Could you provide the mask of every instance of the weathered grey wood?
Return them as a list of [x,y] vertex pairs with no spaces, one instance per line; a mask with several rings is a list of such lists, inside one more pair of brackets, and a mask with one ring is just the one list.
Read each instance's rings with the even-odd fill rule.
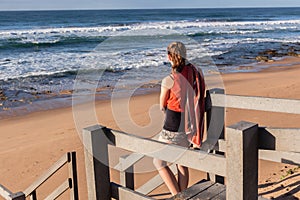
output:
[[213,105],[216,106],[231,108],[247,109],[273,112],[277,112],[295,114],[300,114],[300,100],[290,99],[269,98],[263,97],[240,96],[236,95],[226,95],[226,100],[224,103],[224,95],[218,94],[211,94],[212,102]]
[[[217,144],[219,139],[224,139],[225,110],[224,107],[222,107],[212,104],[211,110],[207,112],[207,139],[203,144],[201,148],[206,151],[209,152],[207,151],[213,150],[211,153],[217,154],[221,154],[216,150],[212,149],[214,149]],[[224,183],[224,178],[213,173],[208,173],[207,175],[208,179],[215,182],[219,182]],[[216,94],[223,95],[223,100],[225,103],[224,89],[220,89],[217,88],[209,90],[210,96]],[[221,98],[220,101],[222,101]]]
[[11,194],[11,196],[9,200],[25,200],[26,198],[25,199],[25,194],[22,192],[16,192],[18,193]]
[[[266,149],[277,149],[275,150],[269,150],[259,149],[259,159],[265,160],[282,163],[298,165],[300,164],[300,153],[294,152],[278,151],[276,146],[266,144],[264,147],[270,147]],[[222,152],[226,152],[226,146],[225,148],[226,142],[226,141],[220,139],[218,143],[219,145],[217,149]],[[260,135],[259,137],[261,141],[261,142],[266,141],[266,143],[268,143],[268,139],[266,139],[264,140]],[[275,139],[279,144],[280,142],[280,136],[273,139]],[[270,148],[273,146],[275,148]],[[295,137],[296,139],[298,138],[296,137]],[[261,129],[260,127],[259,130]]]
[[[116,170],[120,171],[124,171],[139,161],[146,156],[143,155],[138,153],[133,153],[129,154],[126,158],[127,159],[122,160],[122,163],[119,162],[114,168]],[[159,136],[159,134],[157,134],[151,139],[157,140]]]
[[70,153],[68,153],[63,156],[52,166],[51,166],[49,170],[36,181],[32,184],[26,189],[24,191],[25,196],[28,196],[34,191],[42,184],[47,180],[56,172],[65,165],[68,161],[68,154]]
[[[278,152],[276,147],[273,147],[277,150],[267,150],[259,149],[259,159],[265,160],[282,163],[298,165],[300,164],[300,154],[295,152],[291,152],[279,151]],[[226,146],[225,148],[226,142],[226,141],[220,139],[218,143],[219,145],[217,149],[222,152],[226,152]],[[266,141],[267,144],[267,139],[265,140],[261,139],[263,138],[259,136],[261,142]],[[274,149],[269,147],[273,145],[267,145],[264,146],[267,147],[268,147],[271,149]],[[275,140],[279,140],[280,136],[276,139],[275,137]],[[280,143],[279,141],[276,142]],[[295,137],[296,139],[298,138],[296,137]],[[261,129],[260,127],[259,130]]]
[[260,197],[259,195],[258,200],[270,200],[266,198],[265,198],[261,196]]
[[124,159],[120,160],[120,162],[113,168],[116,170],[120,171],[124,171],[126,170],[136,163],[140,160],[145,157],[144,155],[137,153],[134,153],[127,155],[128,156]]
[[192,198],[198,194],[202,192],[210,187],[215,184],[214,182],[205,180],[201,180],[201,181],[193,185],[185,190],[170,198],[168,200],[184,199],[188,199]]
[[85,163],[87,182],[88,195],[88,199],[94,199],[109,200],[111,195],[110,180],[110,176],[108,162],[109,164],[108,155],[108,145],[109,143],[106,137],[105,133],[106,129],[98,125],[90,127],[83,129],[83,141],[85,148],[84,152],[85,158]]
[[154,200],[154,198],[149,197],[142,194],[134,191],[128,188],[123,187],[114,183],[111,183],[112,198],[119,200]]
[[257,139],[258,129],[258,125],[253,123],[245,122],[240,122],[226,128],[226,135],[227,147],[226,151],[227,187],[226,196],[227,194],[227,199],[242,200],[246,199],[251,200],[257,199],[258,195],[258,143]]
[[31,200],[37,200],[36,190],[34,191],[29,195],[30,199]]
[[[131,166],[130,167],[123,171],[120,171],[120,184],[124,187],[126,187],[130,189],[134,190],[134,168],[135,167]],[[126,159],[126,158],[128,155],[124,156],[121,156],[119,159],[119,163],[123,164]]]
[[275,151],[269,150],[259,150],[259,158],[265,160],[282,163],[297,165],[300,165],[300,153],[288,152]]
[[300,152],[300,129],[282,128],[259,128],[259,148],[262,149],[272,150],[283,151],[296,152]]
[[[199,193],[195,196],[191,198],[188,199],[192,200],[201,200],[210,199],[217,196],[223,192],[227,190],[226,189],[224,185],[217,183],[215,183],[203,191]],[[226,200],[224,199],[226,198],[222,199],[222,200]]]
[[[204,145],[209,144],[210,148],[213,148],[210,150],[215,150],[221,152],[226,152],[226,141],[223,139],[219,139],[217,143],[213,146],[212,143],[213,145],[213,141],[205,141],[205,143],[203,143]],[[205,146],[204,148],[200,147],[200,150],[207,150],[207,149]]]
[[69,162],[68,169],[69,167],[69,175],[71,183],[70,192],[70,199],[73,200],[77,200],[79,199],[78,192],[78,188],[77,171],[76,156],[76,152],[71,152],[71,153],[67,155],[71,156],[68,158]]
[[49,195],[44,199],[47,200],[53,200],[57,198],[61,195],[67,190],[69,189],[71,185],[70,186],[71,180],[68,179],[57,188]]
[[226,189],[224,190],[219,194],[210,199],[211,200],[226,200]]
[[[134,191],[136,191],[145,195],[149,194],[151,192],[163,184],[164,184],[164,182],[159,174],[158,174],[137,189]],[[177,169],[175,164],[173,164],[169,166],[170,169],[176,177],[177,174]]]
[[0,183],[0,196],[1,196],[6,199],[10,198],[10,195],[13,193],[11,191],[2,185]]
[[[300,129],[282,128],[271,128],[259,127],[258,139],[259,143],[259,147],[260,149],[271,150],[281,151],[292,152],[300,152]],[[223,152],[227,151],[226,150],[226,144],[225,140],[219,139],[218,143],[214,149]]]
[[226,160],[224,156],[208,154],[206,152],[187,149],[183,147],[171,144],[167,144],[149,139],[142,138],[137,136],[119,132],[117,131],[111,131],[114,135],[115,139],[115,143],[116,147],[143,154],[150,157],[154,157],[169,162],[179,164],[185,166],[203,171],[211,172],[222,176],[226,176],[226,170],[224,166]]

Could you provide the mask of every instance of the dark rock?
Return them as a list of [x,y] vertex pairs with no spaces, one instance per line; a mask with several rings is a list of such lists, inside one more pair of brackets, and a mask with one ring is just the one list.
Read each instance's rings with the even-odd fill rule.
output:
[[257,56],[255,59],[260,62],[263,61],[264,62],[268,62],[269,58],[266,56]]
[[271,50],[267,50],[262,53],[265,54],[272,56],[276,56],[277,54],[277,50],[273,50],[269,49]]
[[287,56],[288,55],[289,56],[300,57],[300,54],[299,54],[295,52],[288,52]]

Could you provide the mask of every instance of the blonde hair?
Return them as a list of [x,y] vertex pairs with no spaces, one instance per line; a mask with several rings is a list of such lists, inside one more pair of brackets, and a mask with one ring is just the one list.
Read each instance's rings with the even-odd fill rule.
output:
[[186,49],[185,45],[181,42],[172,42],[167,48],[168,54],[171,58],[171,60],[173,63],[173,64],[172,68],[177,71],[181,71],[183,67],[184,67],[186,63],[185,64],[186,58]]

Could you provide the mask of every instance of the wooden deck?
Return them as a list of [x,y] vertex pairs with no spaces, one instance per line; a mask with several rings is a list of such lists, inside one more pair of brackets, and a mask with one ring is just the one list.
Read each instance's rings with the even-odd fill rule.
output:
[[[182,192],[168,199],[169,200],[226,200],[226,186],[222,184],[210,181],[205,180],[201,180],[201,181],[188,188]],[[268,199],[261,197],[263,196],[259,196],[257,200],[266,200]]]
[[226,198],[226,189],[225,185],[224,185],[210,181],[204,180],[202,180],[182,192],[178,194],[173,197],[169,198],[169,200],[225,200]]

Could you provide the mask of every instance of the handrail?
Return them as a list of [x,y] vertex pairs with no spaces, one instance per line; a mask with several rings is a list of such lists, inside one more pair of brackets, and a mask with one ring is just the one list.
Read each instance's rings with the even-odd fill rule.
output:
[[46,199],[55,199],[65,192],[68,189],[72,190],[71,191],[71,196],[70,196],[72,200],[77,200],[78,198],[77,178],[76,163],[76,152],[69,152],[64,155],[45,173],[36,181],[32,184],[23,192],[21,192],[13,193],[6,188],[4,186],[0,185],[0,196],[4,197],[7,200],[25,200],[29,195],[31,200],[35,200],[37,199],[36,194],[36,190],[46,181],[67,163],[69,163],[69,176],[65,182],[53,191]]
[[[212,154],[207,154],[207,152],[199,151],[194,150],[171,144],[166,144],[162,142],[156,141],[151,139],[147,139],[133,135],[128,134],[113,130],[111,130],[115,138],[115,146],[119,148],[134,152],[140,153],[150,157],[154,157],[169,162],[171,162],[189,167],[200,170],[210,172],[217,174],[221,176],[226,176],[226,170],[223,165],[226,159],[224,156]],[[168,155],[158,153],[160,149],[164,149],[169,152]],[[198,163],[192,162],[192,158],[199,161]],[[176,161],[172,155],[181,155],[178,157],[176,157]],[[130,146],[127,144],[131,144]]]
[[51,166],[49,170],[44,174],[36,181],[32,184],[26,189],[24,190],[25,196],[28,196],[33,192],[41,185],[46,181],[56,172],[66,164],[70,159],[71,153],[68,152],[68,153],[63,156],[52,166]]
[[69,179],[67,180],[62,184],[54,191],[47,197],[46,196],[45,200],[52,200],[57,198],[62,194],[68,189],[70,188],[71,179],[70,181]]
[[211,93],[211,97],[213,106],[224,107],[233,108],[244,109],[255,110],[271,112],[276,112],[294,114],[300,114],[300,100],[295,99],[291,99],[269,98],[265,97],[245,96],[233,95],[225,94],[227,95],[221,94],[217,94]]
[[[259,159],[288,164],[300,165],[300,129],[282,129],[264,128],[260,127],[258,136],[259,146]],[[214,149],[221,152],[226,152],[226,141],[223,139],[219,139],[217,144]],[[266,136],[265,134],[266,130],[268,135]],[[204,143],[204,145],[210,145],[205,143]],[[211,144],[212,147],[215,144]]]
[[0,183],[0,196],[1,196],[6,199],[9,199],[10,197],[13,193],[8,189],[2,185]]

